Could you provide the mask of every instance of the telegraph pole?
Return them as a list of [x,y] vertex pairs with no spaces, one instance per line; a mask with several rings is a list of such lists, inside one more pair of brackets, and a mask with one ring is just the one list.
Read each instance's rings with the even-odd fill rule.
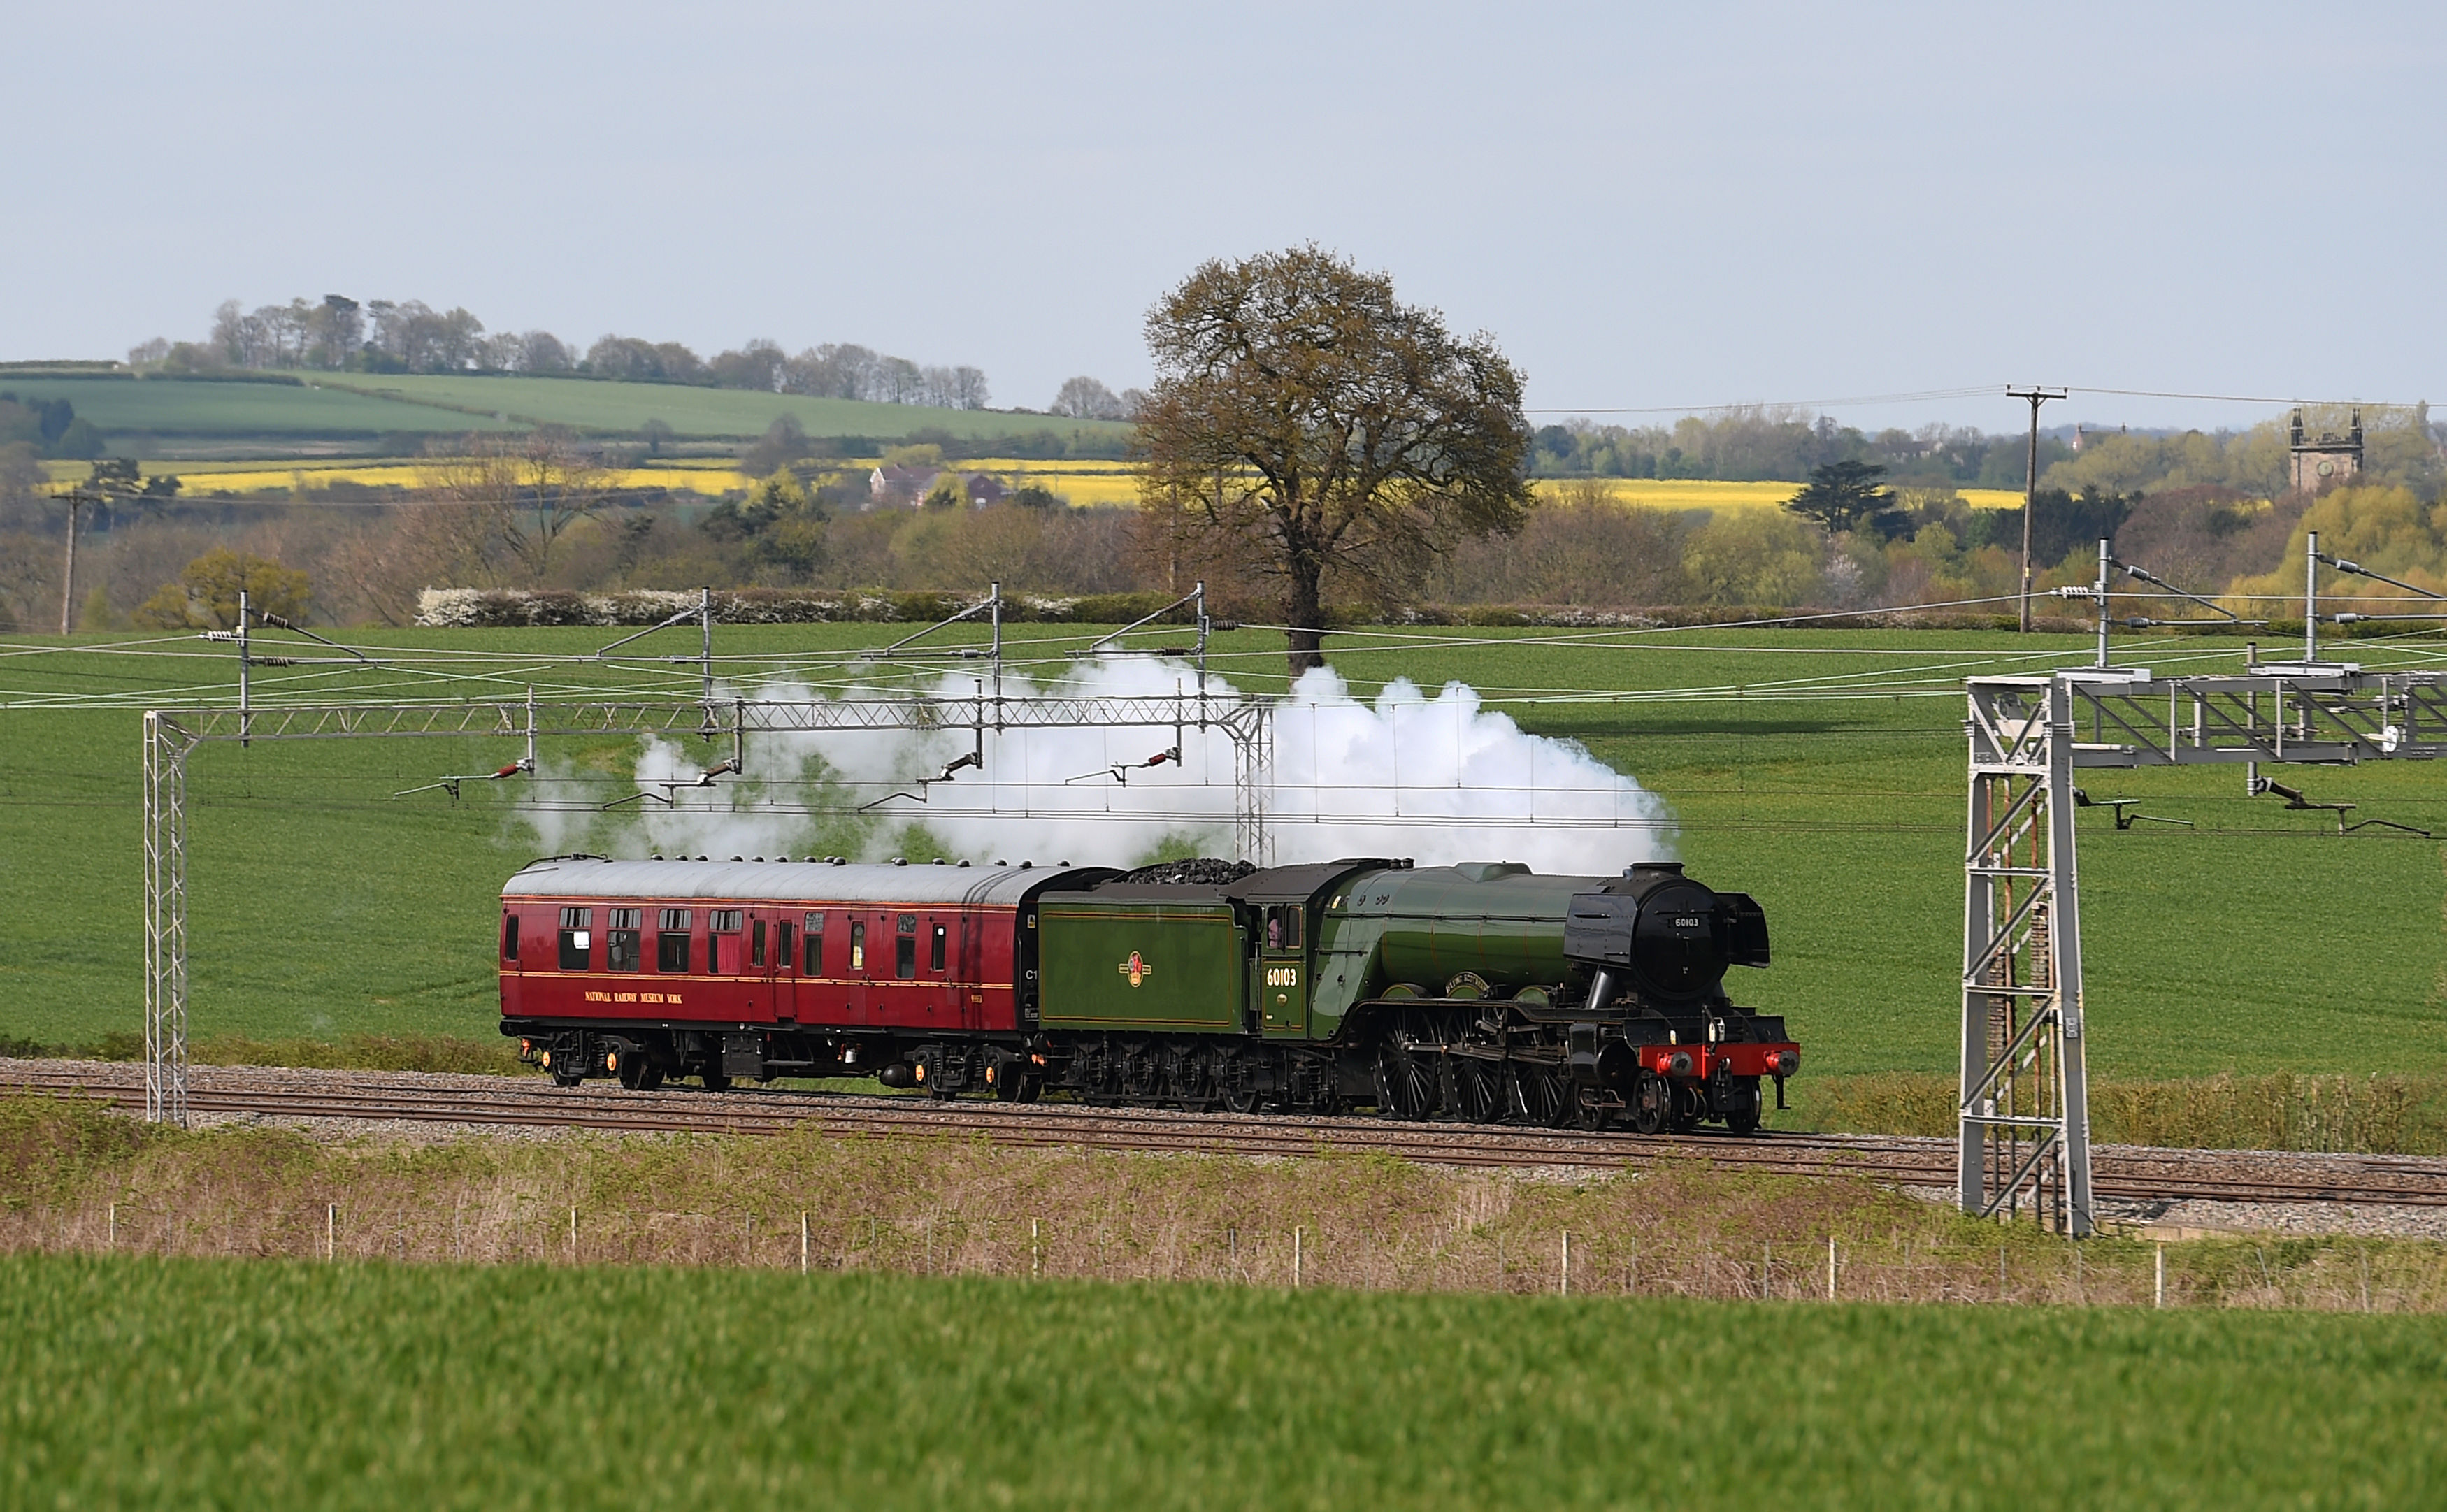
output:
[[74,603],[73,591],[76,552],[82,504],[90,501],[100,501],[81,490],[74,489],[63,496],[68,510],[60,633],[65,637],[71,633]]
[[2026,499],[2022,520],[2022,541],[2019,621],[2020,633],[2028,633],[2032,627],[2032,521],[2035,508],[2039,410],[2043,403],[2067,397],[2068,389],[2061,387],[2035,387],[2025,389],[2007,388],[2006,395],[2026,400],[2031,406],[2026,482]]

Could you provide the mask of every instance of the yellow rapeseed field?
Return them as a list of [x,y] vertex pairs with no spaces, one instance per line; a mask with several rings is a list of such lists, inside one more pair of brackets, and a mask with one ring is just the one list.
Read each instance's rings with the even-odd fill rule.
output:
[[[1618,501],[1676,510],[1704,509],[1714,511],[1781,507],[1800,487],[1790,482],[1729,482],[1682,480],[1617,479],[1600,480]],[[2020,491],[1965,488],[1955,491],[1973,508],[2020,507],[2023,500]],[[1585,480],[1540,479],[1535,485],[1542,498],[1554,499]]]
[[[432,485],[434,463],[425,459],[304,461],[285,465],[253,462],[155,462],[142,464],[147,476],[171,472],[186,480],[185,492],[191,496],[299,493],[322,489],[334,482],[419,489]],[[958,464],[959,472],[992,474],[1013,487],[1039,483],[1079,506],[1136,504],[1137,485],[1130,463],[1104,460],[976,459]],[[1793,482],[1615,479],[1601,481],[1616,501],[1667,509],[1720,511],[1780,507],[1797,489]],[[713,497],[753,486],[754,481],[725,459],[690,457],[648,466],[614,469],[607,474],[611,485],[624,489],[666,488]],[[1957,493],[1973,508],[2020,507],[2022,495],[2015,490],[1960,489]],[[1541,478],[1534,485],[1542,498],[1556,499],[1586,481]],[[84,463],[53,463],[47,468],[58,483],[82,479]],[[839,463],[842,470],[857,475],[876,466],[877,459],[849,459]]]

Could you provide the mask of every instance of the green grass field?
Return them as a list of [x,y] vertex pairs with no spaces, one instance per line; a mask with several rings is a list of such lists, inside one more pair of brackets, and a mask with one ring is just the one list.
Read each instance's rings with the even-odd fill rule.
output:
[[138,433],[173,438],[255,436],[300,438],[370,436],[383,432],[459,432],[505,428],[488,416],[465,414],[352,393],[328,387],[310,387],[272,384],[0,376],[0,387],[28,399],[66,399],[78,414],[112,435]]
[[985,411],[964,411],[688,387],[565,379],[446,375],[302,374],[311,387],[152,378],[140,380],[0,374],[0,387],[29,399],[67,399],[77,413],[110,433],[172,438],[344,436],[394,432],[456,432],[551,423],[587,432],[635,433],[649,419],[660,419],[682,437],[733,439],[760,436],[780,415],[795,416],[811,436],[897,437],[933,428],[965,439],[1028,435],[1041,430],[1113,443],[1128,434],[1126,425]]
[[[1376,652],[1366,634],[1337,637],[1337,664],[1361,686],[1400,671],[1429,686],[1460,677],[1482,689],[1726,690],[1712,701],[1583,702],[1515,709],[1527,728],[1574,739],[1666,797],[1679,824],[1679,848],[1701,878],[1759,896],[1774,928],[1776,966],[1736,978],[1746,1000],[1788,1014],[1808,1048],[1808,1074],[1948,1070],[1955,1053],[1964,781],[1959,677],[2080,658],[2077,643],[1976,633],[1672,633],[1627,649],[1594,649],[1523,631],[1480,647],[1409,643]],[[2114,830],[2103,808],[2078,816],[2095,1073],[2163,1081],[2220,1072],[2446,1070],[2442,846],[2383,832],[2340,839],[2329,818],[2244,798],[2239,767],[2094,775],[2090,788],[2201,827]],[[491,1034],[490,917],[501,879],[540,847],[516,810],[529,787],[473,784],[463,803],[389,795],[445,772],[484,771],[519,754],[514,742],[473,740],[207,747],[193,759],[191,869],[196,1035]],[[227,659],[51,654],[28,636],[1,643],[0,897],[0,1034],[71,1044],[139,1027],[141,923],[137,714],[30,709],[26,699],[71,688],[111,690],[134,703],[228,696]],[[2298,773],[2316,797],[2362,803],[2360,812],[2447,833],[2447,792],[2435,766],[2411,763]],[[749,660],[839,651],[896,637],[894,626],[725,627],[717,648]],[[602,644],[597,631],[365,633],[367,643],[566,654]],[[1248,688],[1280,684],[1280,639],[1244,632],[1224,639],[1221,665]],[[609,796],[623,791],[634,745],[546,747]],[[498,696],[531,676],[577,686],[578,672],[535,662],[499,683],[415,681],[415,697]],[[2236,648],[2191,640],[2135,652],[2164,669],[2235,667]],[[1778,686],[1868,672],[1892,690],[1840,699],[1779,697]],[[332,678],[303,669],[264,675],[268,687],[369,693],[385,672]],[[2352,652],[2368,665],[2430,663],[2416,651],[2367,641]],[[1022,626],[1014,636],[1076,633],[1071,627]],[[813,830],[793,841],[793,853],[826,849]]]
[[351,1506],[1373,1507],[2417,1506],[2447,1491],[2447,1333],[2438,1319],[2229,1313],[1722,1304],[605,1269],[413,1267],[15,1257],[0,1260],[0,1499],[16,1505]]
[[811,436],[899,437],[930,427],[962,439],[994,438],[1051,430],[1068,439],[1076,434],[1114,441],[1126,437],[1130,427],[1117,423],[1072,421],[1055,417],[928,407],[679,386],[506,376],[360,374],[337,380],[366,393],[396,393],[404,399],[504,412],[518,419],[593,431],[635,432],[650,419],[659,419],[684,437],[744,438],[761,435],[777,417],[793,415]]

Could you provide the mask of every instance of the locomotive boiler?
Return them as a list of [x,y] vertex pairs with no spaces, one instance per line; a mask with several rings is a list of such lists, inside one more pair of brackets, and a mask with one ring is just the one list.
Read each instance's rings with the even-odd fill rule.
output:
[[626,860],[560,856],[530,864],[503,887],[501,931],[503,1030],[564,1084],[606,1076],[636,1088],[685,1076],[716,1090],[740,1078],[875,1076],[885,1086],[1030,1102],[1050,1091],[1086,1102],[1316,1114],[1372,1107],[1391,1117],[1668,1131],[1712,1123],[1748,1133],[1800,1062],[1781,1018],[1738,1007],[1725,989],[1729,969],[1769,964],[1765,913],[1747,895],[1717,892],[1671,862],[1641,862],[1617,877],[1540,876],[1514,862],[1430,867],[1380,859],[1267,868],[1203,860],[1142,868],[863,864],[840,860]]

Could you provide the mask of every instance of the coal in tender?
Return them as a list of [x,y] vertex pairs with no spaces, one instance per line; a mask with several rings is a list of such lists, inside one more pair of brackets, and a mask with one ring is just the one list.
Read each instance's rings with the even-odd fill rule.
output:
[[1129,871],[1122,880],[1134,884],[1223,886],[1236,881],[1257,870],[1253,863],[1208,858],[1196,858],[1158,863]]

